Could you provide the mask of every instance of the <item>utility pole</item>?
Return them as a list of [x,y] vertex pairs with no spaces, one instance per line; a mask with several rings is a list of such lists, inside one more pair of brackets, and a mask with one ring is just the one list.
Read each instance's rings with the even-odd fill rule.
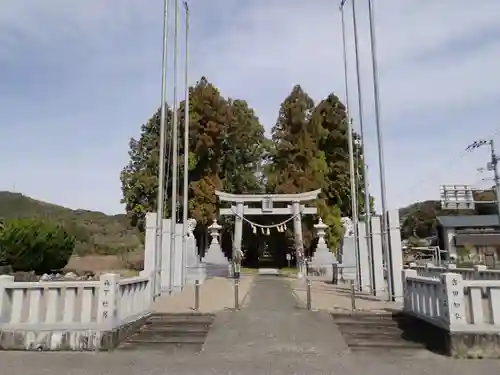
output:
[[360,262],[359,239],[359,224],[357,199],[356,178],[356,173],[354,161],[353,132],[350,114],[348,81],[348,74],[347,53],[346,42],[345,27],[344,8],[345,0],[343,0],[340,6],[342,31],[343,53],[344,73],[346,104],[346,116],[348,136],[348,141],[350,177],[351,201],[351,207],[354,233],[355,249],[356,275],[356,280],[359,286],[361,284]]
[[189,191],[188,187],[189,179],[189,121],[190,123],[189,114],[189,43],[189,38],[190,18],[189,7],[187,1],[183,2],[185,13],[185,53],[184,82],[185,92],[184,115],[184,152],[183,167],[184,171],[183,182],[183,215],[182,219],[183,231],[183,244],[182,248],[183,256],[182,255],[183,262],[182,262],[183,284],[185,281],[185,275],[187,244],[187,231],[188,209],[188,195]]
[[171,232],[169,272],[170,279],[169,286],[171,294],[174,286],[175,278],[176,234],[177,214],[178,182],[178,131],[179,126],[178,119],[177,90],[177,75],[179,51],[179,0],[175,0],[175,15],[174,48],[173,85],[173,122],[172,141],[173,145],[172,150],[172,186],[171,209],[171,225],[170,232]]
[[164,15],[163,38],[162,65],[161,99],[160,120],[160,139],[159,150],[158,173],[157,208],[156,223],[155,264],[155,274],[153,278],[153,298],[155,299],[161,295],[162,258],[163,230],[163,222],[165,198],[165,188],[166,176],[165,172],[166,146],[166,83],[168,40],[168,0],[164,0]]
[[495,188],[497,209],[497,213],[499,217],[499,226],[500,224],[500,176],[498,170],[498,163],[499,159],[496,153],[495,147],[493,139],[486,140],[482,139],[484,140],[479,140],[474,142],[467,147],[465,151],[472,151],[483,146],[488,145],[490,148],[491,161],[488,164],[487,169],[494,172],[494,176]]
[[382,212],[381,221],[382,243],[382,251],[384,255],[387,271],[388,300],[393,301],[395,297],[393,294],[394,288],[394,279],[392,273],[392,256],[390,248],[389,237],[387,202],[385,174],[385,166],[383,142],[383,137],[380,118],[380,102],[378,78],[378,65],[376,51],[376,44],[375,25],[374,8],[372,0],[368,0],[369,20],[370,38],[373,80],[376,128],[377,132],[377,142],[379,165],[379,171],[381,194],[381,206]]
[[495,190],[496,194],[497,208],[499,219],[499,225],[500,223],[500,179],[498,169],[498,158],[496,155],[493,138],[488,142],[490,143],[491,155],[491,164],[494,174]]

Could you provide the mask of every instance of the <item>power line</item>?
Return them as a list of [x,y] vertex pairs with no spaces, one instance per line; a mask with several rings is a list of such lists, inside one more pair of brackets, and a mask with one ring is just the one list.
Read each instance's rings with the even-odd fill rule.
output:
[[[425,183],[436,182],[431,179],[431,177],[449,168],[455,164],[464,156],[470,153],[472,149],[479,147],[473,144],[468,146],[459,153],[450,159],[439,167],[421,177],[417,180],[407,185],[406,186],[406,190],[413,187],[417,186],[421,186]],[[500,135],[500,128],[498,128],[488,136],[481,138],[482,139],[491,139],[499,135]]]

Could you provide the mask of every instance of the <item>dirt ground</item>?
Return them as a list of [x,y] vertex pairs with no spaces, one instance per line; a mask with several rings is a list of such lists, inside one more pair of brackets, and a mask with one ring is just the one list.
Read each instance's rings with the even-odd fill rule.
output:
[[115,272],[125,276],[129,276],[138,274],[138,271],[127,269],[126,262],[121,256],[111,255],[87,255],[82,257],[73,255],[65,268],[67,270],[75,271],[77,273],[81,273],[87,271],[91,271],[98,275],[110,272]]

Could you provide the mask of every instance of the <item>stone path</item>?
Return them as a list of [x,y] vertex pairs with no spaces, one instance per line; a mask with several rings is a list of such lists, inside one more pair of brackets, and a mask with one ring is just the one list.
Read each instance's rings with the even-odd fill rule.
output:
[[[311,304],[313,310],[321,310],[333,312],[348,312],[352,311],[352,302],[350,288],[350,284],[347,283],[343,284],[333,285],[320,278],[311,282]],[[403,307],[400,303],[388,302],[372,296],[367,293],[356,292],[355,299],[356,309],[360,311],[383,312],[389,310],[399,310]],[[295,278],[288,278],[293,291],[299,301],[305,306],[307,296],[305,279],[299,280]]]
[[226,311],[219,312],[207,339],[204,351],[197,355],[167,355],[161,352],[66,353],[42,353],[0,352],[0,360],[3,372],[27,375],[109,375],[218,374],[231,374],[250,375],[263,374],[290,375],[294,374],[379,375],[412,375],[445,373],[459,375],[478,373],[484,375],[497,374],[500,361],[488,360],[455,360],[436,356],[423,359],[381,358],[360,354],[354,354],[349,351],[331,317],[326,312],[303,310],[302,303],[294,298],[289,281],[283,278],[268,276],[254,278],[253,284],[241,310],[236,312]]
[[306,355],[310,358],[329,357],[333,355],[341,355],[349,350],[344,342],[330,315],[325,312],[311,312],[302,308],[294,296],[287,281],[283,278],[272,276],[261,276],[256,278],[242,310],[236,313],[226,312],[218,315],[206,340],[203,356],[217,355],[230,359],[257,358],[261,361],[265,359],[271,361],[277,357],[293,357]]
[[[200,292],[199,311],[202,313],[214,313],[225,310],[234,308],[234,280],[225,278],[213,278],[207,280],[200,285]],[[184,313],[193,311],[195,291],[194,285],[188,285],[180,293],[169,296],[163,296],[156,301],[153,306],[153,311],[157,313]],[[254,275],[242,275],[239,284],[239,298],[240,304],[242,304],[250,288]]]

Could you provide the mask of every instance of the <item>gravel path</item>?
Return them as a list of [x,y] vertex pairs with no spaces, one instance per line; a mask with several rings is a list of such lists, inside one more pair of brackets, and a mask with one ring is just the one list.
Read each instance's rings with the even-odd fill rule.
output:
[[437,356],[423,359],[380,358],[364,354],[353,354],[349,351],[332,319],[327,312],[303,310],[302,303],[295,299],[288,281],[278,277],[256,277],[241,311],[223,311],[219,313],[207,338],[203,352],[197,355],[170,355],[158,352],[70,353],[0,353],[3,373],[12,373],[26,375],[72,375],[201,374],[237,374],[246,375],[265,374],[288,375],[295,374],[382,375],[403,374],[408,375],[439,374],[468,375],[472,373],[497,374],[500,361],[488,360],[455,360]]

